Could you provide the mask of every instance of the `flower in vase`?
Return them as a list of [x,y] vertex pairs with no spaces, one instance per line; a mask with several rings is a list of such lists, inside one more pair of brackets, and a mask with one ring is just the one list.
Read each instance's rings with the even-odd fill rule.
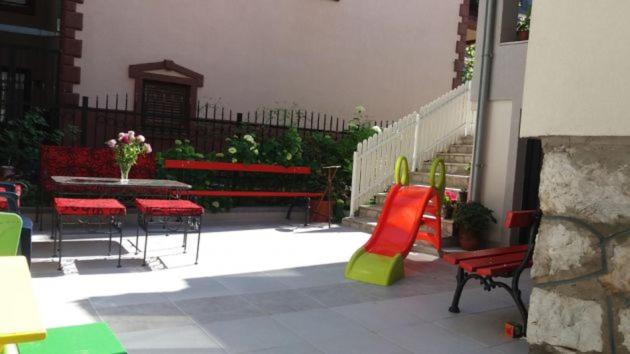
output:
[[150,154],[152,152],[152,148],[150,144],[146,143],[145,145],[144,143],[144,149],[145,153]]
[[135,132],[131,130],[127,132],[127,134],[130,140],[133,140],[135,136]]
[[109,148],[114,148],[116,146],[117,142],[115,139],[112,139],[110,140],[105,143]]
[[143,135],[138,135],[136,138],[137,141],[141,143],[144,143],[146,139],[145,138]]

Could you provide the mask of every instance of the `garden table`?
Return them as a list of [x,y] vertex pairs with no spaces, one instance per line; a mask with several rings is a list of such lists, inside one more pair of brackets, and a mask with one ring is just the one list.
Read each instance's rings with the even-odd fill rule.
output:
[[2,353],[5,345],[42,340],[46,338],[46,330],[42,323],[33,292],[31,281],[31,275],[26,260],[23,256],[9,256],[7,257],[0,257],[0,285],[2,289],[0,291],[0,353]]
[[141,195],[145,196],[150,194],[161,195],[168,194],[172,191],[175,197],[178,197],[178,192],[185,190],[192,189],[191,185],[172,180],[152,179],[130,179],[124,183],[118,178],[89,177],[63,176],[52,176],[51,178],[56,186],[54,194],[59,195],[68,195],[73,194],[101,196],[130,196],[135,197]]

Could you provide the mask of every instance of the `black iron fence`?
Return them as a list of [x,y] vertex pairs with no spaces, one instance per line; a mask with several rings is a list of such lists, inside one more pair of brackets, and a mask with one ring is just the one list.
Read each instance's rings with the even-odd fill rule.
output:
[[[79,107],[62,108],[59,112],[59,126],[66,132],[64,145],[97,147],[104,146],[105,141],[117,137],[117,133],[133,130],[144,135],[156,151],[163,151],[172,147],[176,139],[189,139],[197,151],[205,153],[224,150],[226,139],[236,134],[254,134],[259,142],[280,136],[290,127],[295,127],[303,138],[314,133],[325,133],[338,141],[347,129],[347,122],[335,116],[302,110],[282,109],[263,109],[252,112],[237,112],[217,105],[197,104],[194,114],[185,116],[176,113],[162,114],[139,112],[130,109],[129,97],[116,95],[103,99],[96,99],[91,102],[84,96]],[[387,126],[390,122],[370,122],[381,127]]]

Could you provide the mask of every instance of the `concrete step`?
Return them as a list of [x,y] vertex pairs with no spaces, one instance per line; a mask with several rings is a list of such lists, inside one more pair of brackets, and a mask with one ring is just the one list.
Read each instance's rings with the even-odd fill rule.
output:
[[[458,175],[446,174],[446,188],[456,188],[460,189],[464,188],[468,188],[469,179],[469,175]],[[410,182],[414,184],[429,184],[429,172],[411,172],[410,175]]]
[[467,136],[461,137],[458,139],[458,143],[461,144],[473,145],[474,143],[474,137],[473,135],[469,135]]
[[471,144],[454,144],[449,147],[448,150],[449,153],[459,153],[472,154],[473,152],[473,145]]
[[[470,175],[470,163],[445,163],[446,171],[447,174],[462,175]],[[420,168],[420,172],[429,172],[431,167],[431,162],[424,162]]]
[[[381,193],[377,193],[374,198],[375,202],[374,206],[375,205],[383,205],[387,195],[387,192],[383,192]],[[459,193],[461,189],[459,188],[450,188],[448,187],[445,189],[453,192],[456,194],[458,194]],[[427,186],[428,188],[428,185],[424,185],[422,186]]]
[[342,219],[342,225],[350,227],[359,231],[365,232],[371,234],[376,226],[377,219],[373,218],[369,218],[354,216],[356,217],[347,217]]
[[438,153],[436,156],[443,159],[445,163],[471,163],[472,161],[472,154],[458,153]]

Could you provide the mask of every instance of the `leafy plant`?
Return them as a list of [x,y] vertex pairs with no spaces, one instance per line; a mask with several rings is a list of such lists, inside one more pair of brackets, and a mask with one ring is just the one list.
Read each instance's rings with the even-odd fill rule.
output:
[[[530,30],[531,7],[531,5],[530,4],[528,7],[527,5],[527,12],[523,14],[519,14],[516,29],[517,32],[525,32]],[[524,4],[520,3],[519,3],[519,7],[520,7]]]
[[294,166],[302,164],[302,139],[295,127],[291,127],[284,132],[284,134],[277,138],[266,141],[262,148],[262,162],[269,164],[279,164],[285,166]]
[[469,202],[460,204],[454,213],[454,223],[462,230],[478,234],[487,231],[491,224],[497,222],[496,218],[493,215],[493,211],[478,202]]
[[462,82],[467,82],[472,80],[474,72],[475,59],[476,51],[476,44],[470,44],[465,47],[464,58],[464,66],[462,72]]
[[63,138],[63,134],[60,130],[52,128],[45,119],[41,110],[31,110],[19,119],[13,120],[6,123],[0,129],[0,164],[14,166],[25,175],[29,177],[36,169],[37,162],[39,158],[40,145],[45,144],[60,144]]
[[260,157],[259,144],[256,142],[254,134],[245,134],[241,136],[235,135],[231,138],[227,138],[228,145],[224,154],[225,158],[233,163],[241,163],[250,164],[260,162]]

